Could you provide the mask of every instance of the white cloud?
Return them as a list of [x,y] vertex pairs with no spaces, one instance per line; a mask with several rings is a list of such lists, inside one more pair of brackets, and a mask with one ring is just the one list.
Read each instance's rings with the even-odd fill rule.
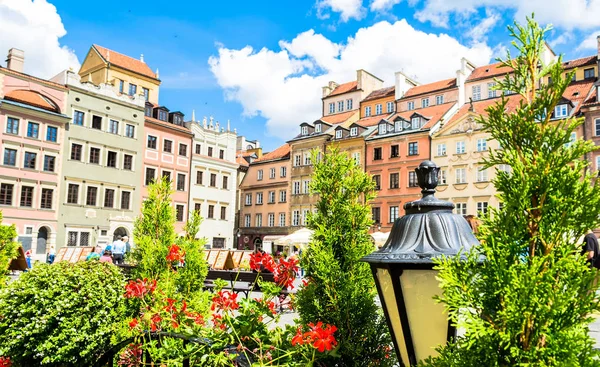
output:
[[553,47],[553,48],[563,44],[565,44],[572,40],[574,36],[572,32],[563,32],[557,37],[547,42]]
[[592,33],[581,42],[577,49],[577,51],[593,49],[591,50],[598,50],[598,44],[597,37],[600,36],[600,29]]
[[0,0],[0,24],[2,24],[2,35],[0,39],[0,59],[4,60],[10,48],[15,47],[25,51],[25,61],[24,72],[43,78],[49,78],[70,67],[79,71],[79,62],[72,49],[60,45],[59,39],[67,33],[57,12],[55,6],[43,0]]
[[391,8],[401,2],[401,0],[372,0],[370,6],[370,10],[376,12],[382,12],[390,10]]
[[361,20],[365,15],[365,9],[362,5],[362,0],[317,0],[316,4],[317,12],[317,16],[322,19],[326,19],[330,17],[328,11],[340,13],[340,19],[342,22],[346,22],[350,19]]
[[385,21],[358,30],[356,34],[342,43],[335,43],[311,30],[300,34],[290,42],[280,41],[281,50],[255,50],[249,46],[238,50],[220,47],[217,55],[209,59],[210,68],[228,100],[240,103],[246,116],[260,115],[267,119],[268,133],[285,139],[294,135],[299,123],[303,121],[313,121],[321,115],[321,87],[334,80],[340,83],[355,80],[357,69],[364,69],[385,80],[385,86],[394,85],[394,72],[402,70],[409,75],[416,75],[421,83],[454,77],[462,56],[477,64],[486,64],[490,59],[493,50],[482,42],[467,48],[449,35],[427,33],[416,30],[403,19],[392,24]]
[[490,10],[486,10],[486,17],[480,23],[473,27],[467,32],[467,36],[475,42],[485,42],[487,39],[487,35],[492,28],[501,20],[501,16],[497,13]]

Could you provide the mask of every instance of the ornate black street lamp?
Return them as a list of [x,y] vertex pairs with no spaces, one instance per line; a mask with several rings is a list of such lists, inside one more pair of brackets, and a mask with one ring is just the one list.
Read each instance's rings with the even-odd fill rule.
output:
[[414,366],[420,361],[435,354],[435,348],[446,343],[455,336],[456,330],[449,320],[442,304],[436,303],[433,297],[441,294],[437,278],[437,271],[433,269],[433,259],[440,256],[454,256],[461,250],[467,251],[478,243],[465,219],[461,216],[453,213],[454,204],[433,197],[438,183],[439,168],[432,161],[425,161],[415,169],[423,197],[419,200],[404,204],[406,215],[396,220],[386,243],[381,249],[363,258],[363,261],[370,263],[384,311],[401,366]]

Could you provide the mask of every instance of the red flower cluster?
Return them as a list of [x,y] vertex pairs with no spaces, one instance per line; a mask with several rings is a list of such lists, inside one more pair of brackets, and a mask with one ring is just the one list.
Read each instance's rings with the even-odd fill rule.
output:
[[232,292],[220,290],[213,298],[213,302],[211,306],[212,311],[218,310],[217,311],[223,310],[222,311],[226,312],[230,310],[234,310],[239,308],[237,301],[237,294]]
[[274,273],[276,269],[276,265],[274,260],[272,256],[266,253],[258,252],[250,255],[250,267],[252,270],[259,271],[266,270],[272,273]]
[[185,254],[178,245],[174,244],[172,244],[169,249],[169,253],[166,258],[167,261],[173,263],[182,263],[184,262]]
[[299,270],[298,265],[298,260],[294,257],[290,258],[287,260],[280,258],[278,263],[276,263],[270,254],[258,252],[250,255],[250,267],[252,270],[259,271],[266,270],[274,274],[275,282],[281,287],[293,289],[293,283],[296,277],[297,271]]
[[6,357],[0,356],[0,367],[10,367],[12,366],[12,362],[10,358],[8,357]]
[[119,366],[125,366],[129,367],[140,366],[142,362],[142,353],[141,344],[132,344],[128,345],[124,351],[120,355],[118,363]]
[[161,316],[157,313],[158,314],[153,315],[150,320],[151,324],[151,331],[154,332],[158,330],[160,330],[160,324],[159,324],[162,320]]
[[319,321],[316,325],[309,323],[308,325],[310,329],[308,332],[302,333],[302,329],[299,327],[296,334],[291,342],[293,346],[298,345],[311,345],[320,352],[328,351],[332,350],[337,343],[333,335],[337,329],[336,327],[328,324],[323,328],[323,324]]
[[129,281],[125,288],[126,289],[125,298],[143,298],[147,294],[152,294],[156,288],[157,284],[156,279],[149,282],[147,278],[144,278],[144,280],[137,279],[136,281]]

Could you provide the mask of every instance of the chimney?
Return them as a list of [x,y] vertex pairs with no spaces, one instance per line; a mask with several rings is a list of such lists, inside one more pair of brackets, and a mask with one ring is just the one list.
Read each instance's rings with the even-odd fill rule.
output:
[[599,68],[598,70],[600,75],[600,35],[598,35],[597,38],[597,63]]
[[145,55],[141,54],[140,59],[141,62],[144,62],[144,56]]
[[323,87],[322,88],[323,94],[323,98],[327,97],[338,85],[337,83],[333,81],[329,81],[328,85]]
[[11,48],[8,53],[6,61],[8,69],[19,72],[23,73],[24,59],[24,51],[16,48]]
[[407,76],[402,72],[400,71],[395,73],[395,99],[397,100],[403,97],[406,92],[411,88],[420,84],[415,81]]
[[357,70],[357,89],[359,90],[363,89],[364,81],[363,79],[366,77],[364,70],[360,69],[361,70]]

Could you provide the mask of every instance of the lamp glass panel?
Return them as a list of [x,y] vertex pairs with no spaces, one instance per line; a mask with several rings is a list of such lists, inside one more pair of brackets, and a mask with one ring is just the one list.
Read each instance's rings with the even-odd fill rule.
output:
[[438,354],[434,349],[440,345],[445,345],[447,341],[448,324],[447,313],[445,312],[444,305],[435,301],[433,297],[441,295],[441,291],[437,277],[438,271],[432,270],[404,270],[400,277],[400,281],[416,357],[418,362],[430,356],[437,356]]
[[388,312],[387,316],[392,326],[394,335],[401,354],[401,359],[405,366],[410,366],[408,355],[401,323],[397,303],[396,295],[394,291],[391,275],[387,269],[377,268],[377,275],[381,291],[380,297],[382,298],[381,300],[385,305]]

